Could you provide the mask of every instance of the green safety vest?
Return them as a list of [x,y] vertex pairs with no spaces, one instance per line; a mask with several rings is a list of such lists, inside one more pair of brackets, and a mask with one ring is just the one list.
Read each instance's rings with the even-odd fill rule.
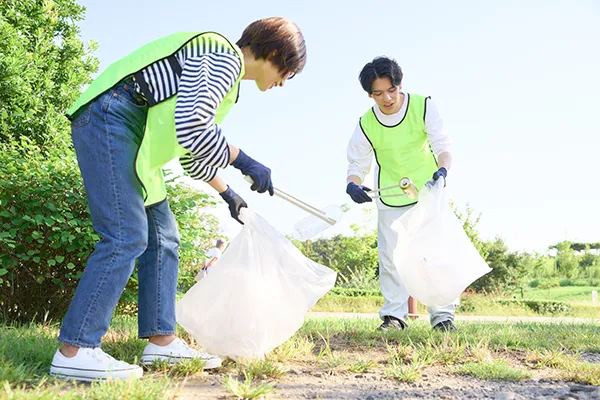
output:
[[[244,74],[244,58],[240,48],[218,33],[212,32],[180,32],[151,42],[112,64],[98,77],[91,84],[68,111],[67,115],[70,119],[87,105],[127,77],[135,76],[143,92],[146,84],[141,73],[143,69],[160,60],[167,59],[176,74],[181,74],[181,68],[174,55],[191,41],[198,37],[204,42],[210,43],[211,47],[218,45],[234,51],[240,58],[242,65],[241,71],[236,81],[216,110],[215,124],[221,124],[227,114],[236,101],[239,93],[239,83]],[[149,206],[163,201],[167,195],[162,168],[173,159],[189,154],[188,150],[179,145],[176,134],[174,117],[177,95],[173,96],[157,104],[146,94],[149,107],[144,135],[135,159],[135,170],[143,190],[145,205]]]
[[[428,144],[424,121],[426,97],[414,94],[406,94],[407,109],[405,117],[398,125],[390,127],[381,124],[377,118],[373,109],[369,109],[360,119],[360,125],[363,132],[369,141],[374,151],[377,163],[379,167],[378,187],[382,188],[398,184],[401,178],[409,176],[419,191],[437,169],[437,162]],[[401,207],[416,203],[419,199],[410,199],[406,197],[381,197],[382,204],[392,207]],[[381,192],[382,195],[401,194],[404,193],[399,187]]]

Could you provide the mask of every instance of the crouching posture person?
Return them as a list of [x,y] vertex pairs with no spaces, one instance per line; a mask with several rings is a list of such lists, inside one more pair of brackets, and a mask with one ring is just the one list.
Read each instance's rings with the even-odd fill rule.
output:
[[113,312],[137,262],[139,280],[138,315],[138,336],[149,340],[141,358],[143,365],[164,359],[172,364],[186,359],[201,358],[209,369],[222,365],[219,358],[193,349],[175,335],[176,323],[175,307],[178,270],[179,234],[174,216],[169,208],[162,167],[176,157],[192,178],[208,182],[228,204],[232,217],[238,220],[240,209],[248,205],[217,174],[217,170],[231,165],[253,179],[252,191],[274,194],[270,170],[228,142],[219,125],[238,99],[240,80],[253,80],[261,91],[284,85],[285,81],[304,68],[306,57],[304,39],[297,25],[284,18],[267,18],[251,23],[235,44],[215,32],[177,33],[149,43],[108,67],[85,91],[68,112],[72,129],[72,138],[85,187],[94,230],[102,237],[89,259],[60,330],[59,340],[64,345],[55,353],[50,370],[51,374],[70,379],[86,380],[140,377],[143,371],[139,366],[116,360],[101,349],[101,340],[107,331]]

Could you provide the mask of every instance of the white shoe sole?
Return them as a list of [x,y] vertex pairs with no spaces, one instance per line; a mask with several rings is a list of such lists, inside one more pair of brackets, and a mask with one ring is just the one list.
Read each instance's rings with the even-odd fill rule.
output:
[[[182,357],[177,357],[162,355],[143,355],[140,361],[142,365],[150,365],[154,363],[154,361],[163,361],[167,362],[171,366],[185,360],[190,360],[194,358]],[[219,358],[215,358],[208,360],[203,360],[205,364],[203,368],[204,370],[208,369],[212,369],[216,368],[221,367],[223,361]]]
[[57,377],[55,378],[90,382],[100,380],[102,381],[110,379],[115,380],[123,380],[132,378],[135,379],[141,378],[143,374],[142,368],[136,366],[136,367],[129,369],[116,371],[94,370],[56,366],[52,365],[50,369],[50,375]]

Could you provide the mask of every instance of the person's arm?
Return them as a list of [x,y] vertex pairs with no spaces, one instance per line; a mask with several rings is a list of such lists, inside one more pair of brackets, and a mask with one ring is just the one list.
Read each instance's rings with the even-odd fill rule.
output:
[[215,178],[218,168],[226,168],[229,164],[254,180],[251,189],[263,193],[268,191],[270,195],[274,194],[270,169],[250,157],[240,149],[228,143],[215,121],[217,108],[234,85],[241,72],[241,61],[237,54],[224,51],[189,57],[185,60],[179,84],[175,113],[175,120],[177,139],[180,145],[190,152],[179,158],[182,166],[192,178],[209,182]]
[[347,179],[347,183],[353,182],[358,185],[362,184],[366,175],[370,172],[373,158],[373,150],[371,145],[363,132],[359,122],[356,126],[347,147],[347,158],[348,162]]
[[368,196],[367,192],[371,190],[363,185],[365,176],[370,172],[373,156],[373,148],[363,132],[359,122],[356,127],[347,147],[347,158],[349,163],[348,167],[346,193],[349,194],[353,201],[357,203],[372,202],[372,198]]
[[226,191],[228,187],[228,186],[222,178],[217,175],[212,179],[212,180],[208,182],[209,185],[220,194]]
[[209,268],[213,266],[218,260],[218,257],[213,257],[205,266],[204,268],[208,269]]
[[437,107],[430,97],[426,99],[425,124],[425,130],[427,134],[427,139],[430,146],[437,159],[438,165],[438,169],[432,178],[433,180],[437,180],[442,175],[445,179],[452,164],[452,158],[451,147],[452,143],[450,138],[444,129],[442,120],[439,114]]
[[224,168],[233,163],[239,154],[239,149],[227,142],[219,126],[215,124],[216,110],[226,95],[234,85],[241,71],[241,61],[237,55],[226,52],[205,54],[187,58],[184,63],[178,89],[178,93],[174,117],[176,129],[177,139],[180,145],[190,152],[180,158],[181,164],[192,178],[209,182],[216,176],[217,168]]
[[438,167],[443,167],[447,170],[449,170],[452,163],[452,156],[451,152],[447,151],[445,151],[438,156]]

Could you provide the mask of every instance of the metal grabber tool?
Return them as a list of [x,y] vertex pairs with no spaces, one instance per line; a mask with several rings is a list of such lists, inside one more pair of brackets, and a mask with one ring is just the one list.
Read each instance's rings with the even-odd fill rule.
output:
[[[386,187],[374,190],[367,192],[370,197],[374,199],[380,198],[399,197],[407,197],[410,199],[415,199],[418,197],[419,191],[410,178],[404,176],[399,182],[399,184]],[[401,189],[403,193],[391,194],[383,194],[380,192],[386,191],[397,188]]]
[[[323,211],[316,208],[307,203],[304,202],[279,189],[274,188],[274,195],[275,195],[284,200],[309,213],[333,226],[338,222],[333,219],[328,217]],[[245,180],[252,184],[255,183],[250,176],[246,175]]]

